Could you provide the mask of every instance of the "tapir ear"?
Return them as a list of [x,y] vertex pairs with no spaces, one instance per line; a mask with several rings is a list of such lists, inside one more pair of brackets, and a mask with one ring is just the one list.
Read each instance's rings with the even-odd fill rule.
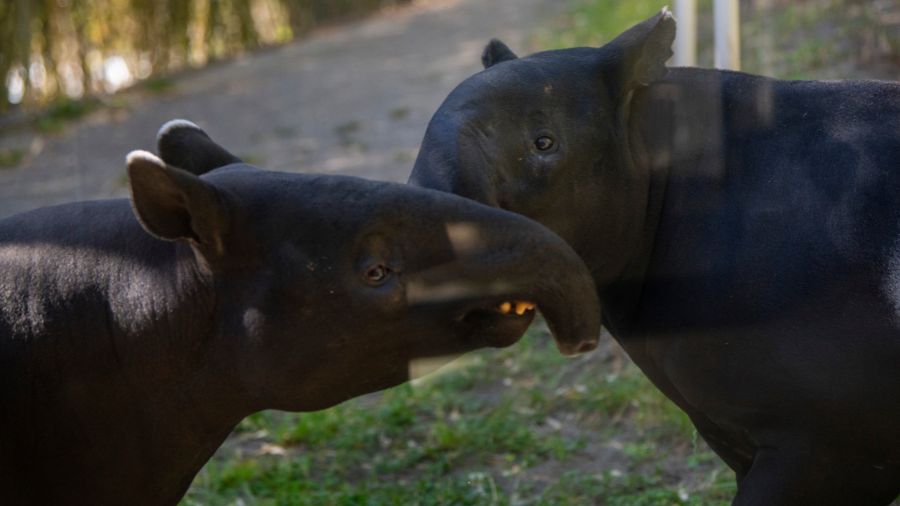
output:
[[224,238],[229,225],[228,210],[225,201],[216,189],[193,174],[167,165],[153,154],[145,151],[133,151],[127,157],[127,163],[133,208],[143,228],[152,235],[165,240],[188,240],[205,254],[221,256],[224,252]]
[[200,175],[220,167],[236,163],[243,163],[241,159],[234,155],[212,140],[210,136],[196,124],[184,119],[177,119],[166,122],[160,129],[157,135],[157,151],[160,157],[167,165],[177,167],[193,174]]
[[496,64],[504,61],[516,59],[517,57],[503,42],[497,39],[492,39],[483,50],[481,58],[484,68],[486,69]]
[[616,73],[613,77],[615,94],[621,96],[637,88],[663,78],[667,73],[666,62],[673,54],[671,49],[676,33],[676,23],[672,13],[664,7],[657,15],[634,26],[600,49],[603,59],[612,66]]

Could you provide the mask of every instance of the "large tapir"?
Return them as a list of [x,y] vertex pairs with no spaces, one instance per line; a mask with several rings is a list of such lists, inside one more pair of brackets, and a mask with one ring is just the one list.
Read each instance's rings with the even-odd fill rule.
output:
[[[595,289],[583,262],[558,236],[526,218],[437,191],[347,177],[277,173],[234,163],[201,177],[166,164],[148,152],[134,152],[127,158],[132,199],[73,203],[29,212],[0,221],[0,505],[125,505],[177,503],[198,471],[242,417],[260,409],[316,410],[408,380],[410,362],[420,357],[449,356],[486,346],[506,346],[518,340],[539,307],[565,354],[594,348],[600,327]],[[160,144],[194,171],[203,159],[205,134],[182,122],[166,128]]]
[[519,58],[498,40],[491,41],[482,55],[486,69],[465,80],[448,97],[431,120],[409,181],[413,184],[448,191],[529,216],[549,226],[571,244],[592,270],[603,310],[603,322],[654,384],[689,415],[701,435],[737,474],[736,505],[884,505],[900,493],[900,84],[889,82],[792,82],[728,71],[665,67],[675,33],[675,19],[665,10],[601,47],[554,50]]

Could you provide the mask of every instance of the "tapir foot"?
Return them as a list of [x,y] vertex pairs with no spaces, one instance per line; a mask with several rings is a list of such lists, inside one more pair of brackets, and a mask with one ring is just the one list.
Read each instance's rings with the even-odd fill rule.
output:
[[194,123],[183,119],[174,119],[164,124],[157,133],[157,148],[160,158],[167,164],[188,171],[198,176],[217,168],[236,163],[243,163],[243,161],[213,141],[207,133]]

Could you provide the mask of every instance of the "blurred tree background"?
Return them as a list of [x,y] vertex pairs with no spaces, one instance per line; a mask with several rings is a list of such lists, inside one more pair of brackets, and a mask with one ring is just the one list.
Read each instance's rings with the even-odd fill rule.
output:
[[[870,78],[895,80],[900,78],[900,0],[740,0],[741,22],[742,71],[786,79],[823,79]],[[572,12],[558,23],[538,35],[537,47],[569,47],[583,45],[599,46],[607,42],[627,24],[651,16],[667,3],[671,9],[674,2],[661,0],[574,0]],[[713,0],[697,0],[698,54],[697,67],[713,67]]]
[[161,75],[187,67],[195,67],[257,47],[282,43],[323,24],[364,14],[389,6],[405,3],[410,0],[3,0],[0,4],[0,113],[16,108],[35,109],[61,98],[71,99],[116,90],[153,75]]
[[[411,0],[1,0],[0,5],[0,114],[15,109],[36,110],[58,99],[76,99],[101,93],[110,93],[151,76],[163,75],[187,67],[197,67],[262,46],[284,43],[323,24],[366,14],[386,7],[406,3]],[[826,77],[817,68],[831,69],[869,62],[900,62],[900,2],[890,0],[747,0],[742,2],[745,69],[755,72],[789,78]],[[661,0],[603,1],[583,2],[578,22],[561,34],[558,45],[569,46],[584,43],[601,43],[607,27],[626,15],[659,10]],[[701,32],[710,30],[711,0],[700,0]],[[712,48],[701,47],[701,66],[710,65]],[[846,76],[856,69],[841,68]],[[795,48],[786,53],[784,47]]]

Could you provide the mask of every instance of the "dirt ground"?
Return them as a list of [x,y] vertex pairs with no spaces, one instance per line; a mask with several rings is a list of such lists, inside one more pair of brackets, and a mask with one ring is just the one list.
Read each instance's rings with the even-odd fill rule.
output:
[[0,170],[0,217],[41,206],[70,201],[127,195],[124,160],[130,149],[153,149],[157,127],[172,118],[187,118],[207,129],[212,137],[249,162],[271,170],[337,173],[405,182],[430,115],[459,80],[480,69],[480,52],[490,37],[500,37],[518,48],[524,48],[528,34],[565,8],[565,3],[548,0],[417,0],[407,7],[387,11],[363,21],[317,31],[303,40],[176,76],[165,93],[132,90],[115,99],[119,107],[105,107],[53,134],[28,131],[0,133],[0,147],[27,153],[19,166]]

